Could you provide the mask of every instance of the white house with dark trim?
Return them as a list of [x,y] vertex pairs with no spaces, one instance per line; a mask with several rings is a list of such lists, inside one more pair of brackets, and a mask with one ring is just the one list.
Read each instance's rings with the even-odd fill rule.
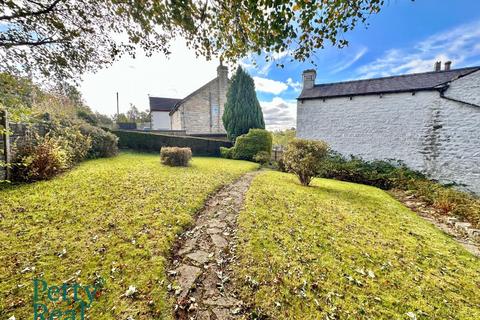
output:
[[189,134],[222,134],[226,133],[222,121],[224,106],[229,85],[228,70],[226,66],[220,65],[217,69],[217,77],[216,77],[187,96],[183,99],[159,97],[149,97],[152,126],[152,130],[182,130]]
[[150,110],[151,116],[151,130],[171,130],[171,125],[170,112],[176,104],[183,99],[168,98],[156,97],[149,97]]
[[422,171],[431,177],[447,183],[452,182],[458,183],[475,192],[480,194],[480,67],[450,69],[451,62],[445,63],[445,67],[441,70],[441,62],[436,62],[434,71],[429,72],[362,80],[320,84],[315,84],[316,70],[306,70],[303,74],[303,89],[297,100],[297,136],[301,138],[326,140],[334,150],[346,155],[357,155],[367,159],[395,159],[404,161],[409,167]]

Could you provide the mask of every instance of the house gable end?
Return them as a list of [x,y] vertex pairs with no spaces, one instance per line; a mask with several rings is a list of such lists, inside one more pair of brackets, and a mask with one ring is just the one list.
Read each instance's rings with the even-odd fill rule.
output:
[[480,109],[480,70],[471,73],[454,80],[450,83],[447,88],[442,94],[443,97],[449,99],[469,105],[479,107]]
[[216,82],[218,82],[218,77],[217,77],[212,80],[208,82],[188,95],[184,98],[178,101],[170,112],[169,114],[172,115],[178,110],[180,106],[196,95],[198,93],[207,88],[211,85]]

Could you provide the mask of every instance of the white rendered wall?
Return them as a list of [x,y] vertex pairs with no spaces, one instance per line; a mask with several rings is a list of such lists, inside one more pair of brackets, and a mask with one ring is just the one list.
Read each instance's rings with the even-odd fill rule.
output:
[[[346,155],[358,155],[366,159],[396,159],[404,161],[409,167],[422,171],[430,176],[443,182],[454,182],[467,185],[468,189],[480,194],[480,108],[470,106],[441,98],[438,91],[416,92],[416,94],[404,93],[380,95],[357,96],[352,98],[339,98],[308,100],[298,101],[297,110],[297,136],[301,138],[326,140],[334,150]],[[446,93],[474,101],[480,97],[480,90],[473,93],[464,86],[452,86]],[[472,81],[470,87],[479,83]]]
[[152,129],[155,130],[169,130],[171,129],[170,124],[170,119],[169,112],[152,111],[151,113]]

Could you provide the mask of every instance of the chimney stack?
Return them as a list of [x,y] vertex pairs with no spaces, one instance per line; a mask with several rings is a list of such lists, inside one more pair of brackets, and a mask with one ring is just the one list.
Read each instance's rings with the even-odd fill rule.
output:
[[445,71],[449,71],[451,68],[452,61],[448,61],[444,63],[444,69]]
[[217,68],[217,74],[218,78],[219,78],[223,81],[227,81],[228,79],[228,67],[223,65],[222,61],[220,61],[220,65]]
[[436,63],[435,61],[434,70],[436,72],[442,71],[441,70],[441,61],[437,61]]
[[303,75],[303,89],[309,89],[314,87],[315,83],[316,75],[316,71],[313,69],[310,69],[303,71],[302,77]]

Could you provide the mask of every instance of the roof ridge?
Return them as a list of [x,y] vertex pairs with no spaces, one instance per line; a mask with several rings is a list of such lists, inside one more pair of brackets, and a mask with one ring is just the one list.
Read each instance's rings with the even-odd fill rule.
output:
[[163,99],[178,100],[182,100],[182,98],[175,98],[163,97],[153,96],[149,96],[149,99],[155,98],[158,99]]
[[324,86],[341,84],[348,83],[362,82],[376,80],[388,79],[406,77],[417,75],[434,74],[446,73],[462,71],[478,69],[480,70],[480,66],[474,66],[472,67],[468,67],[453,69],[446,71],[447,70],[435,71],[421,72],[406,74],[397,75],[382,77],[363,79],[334,82],[327,83],[315,84],[314,87],[320,87]]
[[201,90],[212,83],[218,79],[218,76],[204,84],[203,85],[192,92],[185,97],[179,100],[170,111],[169,114],[171,115],[178,110],[179,105],[188,99],[193,96]]

